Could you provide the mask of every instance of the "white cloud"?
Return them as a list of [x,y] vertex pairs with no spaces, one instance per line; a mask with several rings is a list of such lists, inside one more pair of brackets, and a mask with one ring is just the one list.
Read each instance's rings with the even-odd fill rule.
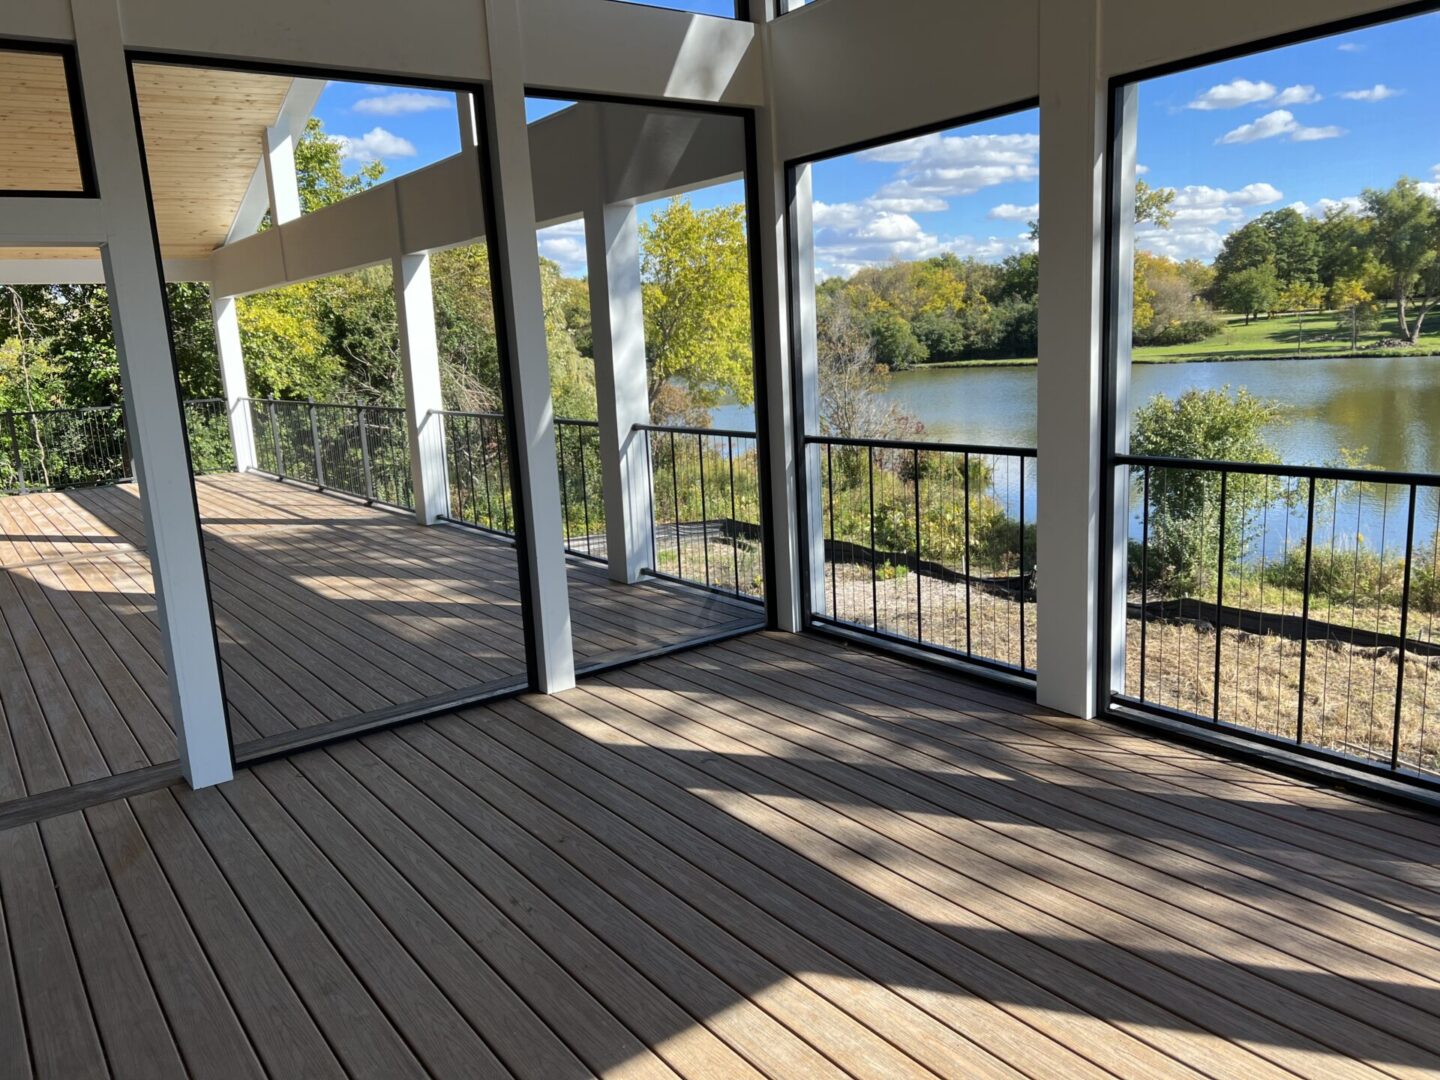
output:
[[362,136],[355,137],[336,135],[332,137],[337,146],[342,160],[350,160],[362,163],[367,163],[392,157],[414,156],[417,152],[415,146],[408,140],[377,126]]
[[1024,236],[976,238],[972,236],[944,237],[929,232],[910,215],[887,210],[878,205],[884,200],[868,199],[862,201],[833,204],[816,201],[813,206],[817,271],[822,278],[836,276],[848,277],[860,269],[895,262],[930,258],[947,252],[989,260],[1034,249],[1034,243]]
[[416,91],[396,91],[357,100],[352,107],[354,112],[382,116],[395,116],[456,107],[453,95]]
[[586,275],[588,266],[583,220],[577,220],[537,230],[539,254],[558,263],[563,273],[573,277]]
[[1149,173],[1150,167],[1143,164],[1137,164],[1135,167],[1135,172],[1137,176],[1143,176]]
[[992,219],[998,220],[1028,222],[1038,218],[1039,210],[1039,203],[1023,206],[1006,203],[994,207],[988,212],[987,216]]
[[1190,109],[1205,111],[1234,108],[1268,101],[1276,95],[1276,86],[1266,81],[1254,82],[1244,79],[1237,79],[1228,83],[1215,85],[1199,95],[1185,106]]
[[1314,86],[1306,84],[1290,86],[1281,91],[1274,100],[1274,104],[1280,106],[1295,106],[1315,103],[1323,99]]
[[1178,190],[1172,205],[1174,216],[1170,229],[1161,229],[1149,223],[1136,227],[1136,242],[1144,250],[1182,260],[1189,258],[1211,259],[1219,251],[1226,233],[1246,220],[1256,208],[1280,202],[1284,193],[1268,182],[1254,182],[1234,191],[1205,185],[1191,185]]
[[1389,87],[1382,83],[1378,83],[1372,88],[1343,92],[1338,96],[1348,100],[1372,103],[1379,102],[1402,94],[1405,91]]
[[1337,44],[1337,50],[1343,52],[1352,53],[1356,53],[1364,51],[1365,47],[1362,43],[1350,41]]
[[901,165],[896,178],[873,197],[876,204],[903,199],[939,200],[972,194],[984,188],[1010,182],[1035,180],[1038,176],[1039,138],[1034,134],[960,136],[932,134],[864,152],[862,158],[868,161]]
[[907,214],[912,213],[943,212],[949,208],[949,203],[944,199],[932,196],[898,197],[883,198],[873,195],[864,202],[875,209]]
[[1283,136],[1297,142],[1312,141],[1339,137],[1345,134],[1345,130],[1336,126],[1312,127],[1302,126],[1288,110],[1280,109],[1267,113],[1251,123],[1240,125],[1216,141],[1221,144],[1235,144],[1248,143]]

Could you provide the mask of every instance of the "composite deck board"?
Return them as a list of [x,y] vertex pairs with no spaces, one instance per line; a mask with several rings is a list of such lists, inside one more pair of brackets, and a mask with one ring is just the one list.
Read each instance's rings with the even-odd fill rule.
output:
[[757,633],[588,679],[564,694],[515,698],[333,744],[244,770],[219,790],[162,789],[0,831],[0,1030],[13,1070],[44,1075],[671,1076],[1424,1076],[1440,1071],[1440,934],[1416,902],[1440,838],[1436,822],[1326,790],[1114,727],[1054,715],[1001,690],[823,639]]
[[[456,526],[420,528],[405,514],[255,476],[229,474],[196,480],[231,726],[236,747],[511,680],[525,673],[523,630],[514,548],[500,538]],[[175,761],[176,751],[164,651],[135,485],[0,497],[0,802],[45,793]],[[625,587],[608,582],[603,566],[571,558],[568,563],[577,658],[605,659],[687,638],[758,625],[762,615],[754,605],[657,582]]]

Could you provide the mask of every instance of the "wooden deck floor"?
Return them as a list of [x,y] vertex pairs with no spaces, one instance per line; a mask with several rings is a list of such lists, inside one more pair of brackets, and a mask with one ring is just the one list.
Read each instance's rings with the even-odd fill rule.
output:
[[1440,830],[1433,821],[1113,728],[1047,714],[1000,692],[820,639],[761,633],[599,676],[556,698],[528,696],[339,743],[252,768],[219,789],[157,791],[0,832],[0,1038],[7,1074],[183,1076],[752,1076],[1434,1076],[1440,1067]]
[[[522,679],[525,665],[514,549],[500,540],[455,527],[420,528],[409,517],[253,476],[228,474],[197,481],[232,729],[237,747],[272,744],[322,725]],[[137,492],[126,485],[0,499],[0,802],[172,761],[177,754]],[[759,609],[702,592],[656,584],[614,586],[597,564],[572,558],[568,569],[577,656],[583,661],[610,658],[641,648],[761,621]]]

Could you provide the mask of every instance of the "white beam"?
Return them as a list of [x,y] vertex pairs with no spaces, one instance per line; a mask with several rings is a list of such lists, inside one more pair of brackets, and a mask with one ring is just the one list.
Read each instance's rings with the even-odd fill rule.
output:
[[634,425],[650,423],[638,220],[635,204],[607,205],[598,199],[585,218],[590,303],[609,574],[612,580],[629,584],[639,580],[650,559],[652,508],[649,493],[650,478],[645,454],[646,434],[634,430]]
[[27,247],[45,244],[60,246],[97,246],[106,239],[105,209],[100,199],[51,197],[0,196],[0,246]]
[[574,686],[574,660],[555,438],[553,403],[550,391],[529,143],[525,114],[519,0],[485,0],[493,81],[486,97],[486,121],[497,234],[490,241],[499,274],[496,304],[503,309],[502,363],[506,364],[507,412],[516,459],[517,521],[531,678],[534,689],[551,694]]
[[184,423],[166,317],[163,288],[142,169],[140,139],[131,105],[131,90],[115,0],[72,0],[80,66],[100,188],[104,191],[108,237],[103,253],[129,431],[159,612],[182,770],[193,787],[215,784],[232,778],[232,759],[220,676],[217,643],[212,624],[197,507],[189,470]]
[[1040,135],[1040,219],[1044,224],[1039,290],[1039,357],[1037,378],[1038,520],[1044,535],[1044,565],[1040,574],[1037,631],[1044,662],[1038,666],[1039,704],[1079,716],[1094,715],[1099,653],[1097,638],[1101,447],[1102,443],[1101,376],[1103,353],[1104,176],[1106,123],[1105,84],[1098,70],[1100,0],[1041,0],[1040,42],[1041,104]]
[[[255,170],[226,236],[227,243],[255,234],[270,206],[264,153],[257,157]],[[275,127],[289,130],[297,142],[302,136],[311,113],[326,85],[324,80],[295,78],[292,82],[273,122]]]
[[265,131],[264,162],[272,224],[280,225],[301,217],[301,209],[294,155],[296,138],[287,125],[269,126]]
[[214,330],[227,414],[237,471],[242,473],[257,468],[253,425],[242,345],[238,324],[236,299],[232,297],[217,297],[212,300]]
[[[0,284],[104,284],[104,271],[97,241],[95,258],[24,258],[0,259]],[[208,282],[210,275],[210,260],[204,259],[164,259],[164,274],[166,282]]]
[[416,520],[430,526],[449,514],[448,480],[445,454],[443,417],[437,414],[444,409],[434,312],[430,258],[424,253],[396,257],[391,263],[396,306]]

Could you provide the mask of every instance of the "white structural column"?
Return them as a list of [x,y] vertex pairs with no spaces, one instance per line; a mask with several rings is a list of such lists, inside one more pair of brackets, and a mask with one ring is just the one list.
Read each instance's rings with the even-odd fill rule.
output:
[[212,301],[213,323],[224,396],[237,472],[246,472],[257,467],[252,415],[248,399],[248,386],[236,307],[236,299],[232,297],[214,297]]
[[638,580],[649,561],[653,512],[650,497],[644,433],[633,428],[650,422],[644,331],[639,234],[635,204],[605,205],[601,196],[585,215],[590,299],[609,574],[613,581],[631,583]]
[[141,504],[156,593],[183,771],[192,786],[201,787],[231,779],[232,764],[215,635],[212,624],[197,508],[189,469],[182,409],[167,326],[163,288],[142,170],[140,146],[115,0],[71,0],[81,74],[107,228],[103,257]]
[[[757,392],[763,392],[767,408],[763,417],[757,408],[757,421],[765,426],[756,432],[765,443],[768,455],[768,498],[760,510],[767,518],[767,605],[775,628],[791,632],[800,632],[804,625],[801,541],[804,531],[797,496],[796,413],[791,374],[791,348],[786,233],[786,213],[789,189],[784,162],[779,150],[775,111],[772,104],[755,112],[756,174],[752,179],[760,219],[751,243],[758,245],[761,296],[756,298],[763,310],[762,334],[764,366],[757,374]],[[776,16],[774,0],[764,0],[766,19]],[[767,70],[770,64],[768,34],[764,39]]]
[[504,332],[500,347],[506,374],[507,416],[516,453],[515,499],[521,577],[532,685],[539,692],[554,693],[574,686],[575,669],[556,450],[553,402],[550,391],[528,130],[526,125],[519,0],[485,0],[492,83],[484,105],[495,227],[489,241],[498,273],[496,302]]
[[273,224],[281,224],[301,217],[301,211],[294,155],[295,138],[288,123],[266,128],[263,158]]
[[432,524],[449,514],[448,478],[445,458],[443,406],[429,254],[396,256],[392,264],[416,518],[422,524]]
[[1097,637],[1102,410],[1101,405],[1104,214],[1105,89],[1098,62],[1100,0],[1041,0],[1039,38],[1040,103],[1040,219],[1043,228],[1039,296],[1039,347],[1037,412],[1039,565],[1037,614],[1040,655],[1037,693],[1040,704],[1084,717],[1095,713],[1099,653]]
[[[798,422],[807,435],[818,434],[820,410],[817,331],[812,168],[808,163],[797,168],[791,193],[792,247],[791,255],[795,277],[794,314],[796,329],[796,352],[793,358],[799,383]],[[805,484],[805,512],[802,519],[811,606],[816,613],[827,613],[829,597],[825,588],[824,518],[821,499],[823,490],[822,447],[810,446],[804,454]]]

